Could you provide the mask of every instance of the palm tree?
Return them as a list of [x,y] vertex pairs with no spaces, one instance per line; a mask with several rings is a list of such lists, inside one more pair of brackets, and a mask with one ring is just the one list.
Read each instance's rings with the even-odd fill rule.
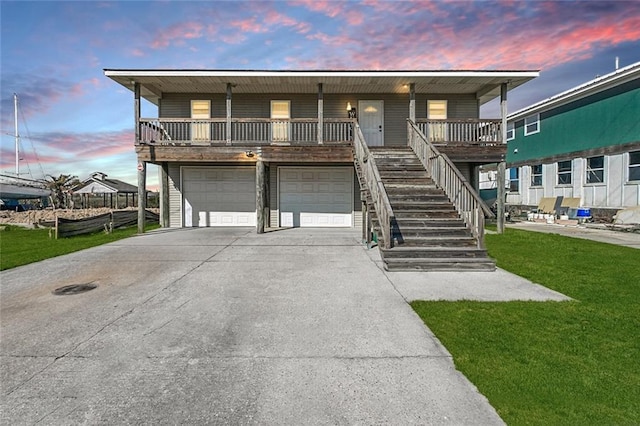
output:
[[71,189],[80,183],[77,177],[78,176],[62,174],[57,177],[48,174],[43,181],[47,188],[51,190],[55,208],[67,208],[67,196],[70,192]]

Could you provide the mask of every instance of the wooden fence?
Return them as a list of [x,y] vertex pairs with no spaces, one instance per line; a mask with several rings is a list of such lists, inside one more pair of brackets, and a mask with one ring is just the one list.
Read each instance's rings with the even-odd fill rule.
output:
[[[78,235],[94,233],[100,231],[106,231],[110,232],[114,229],[136,225],[138,216],[137,210],[120,210],[82,219],[69,219],[56,217],[55,226],[55,233],[56,239]],[[159,215],[146,209],[145,221],[148,223],[159,223]]]

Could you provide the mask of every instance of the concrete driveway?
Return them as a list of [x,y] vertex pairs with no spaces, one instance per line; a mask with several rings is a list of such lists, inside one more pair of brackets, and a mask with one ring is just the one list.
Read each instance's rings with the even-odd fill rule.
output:
[[[405,300],[421,297],[420,288],[428,289],[426,298],[468,298],[469,281],[477,280],[485,296],[493,291],[498,299],[518,298],[561,300],[565,297],[506,273],[431,274],[427,273],[384,273],[380,268],[376,250],[364,250],[355,231],[295,229],[256,235],[254,229],[189,229],[163,230],[0,273],[2,424],[142,423],[157,424],[501,424],[501,419],[477,389],[455,369],[450,355],[414,313]],[[83,294],[56,296],[51,291],[64,285],[94,283],[99,287]]]

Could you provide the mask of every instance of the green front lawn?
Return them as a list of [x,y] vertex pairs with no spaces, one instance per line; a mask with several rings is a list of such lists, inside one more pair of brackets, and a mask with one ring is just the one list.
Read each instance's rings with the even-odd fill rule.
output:
[[[135,235],[137,231],[137,227],[114,230],[110,235],[102,232],[89,235],[83,235],[66,238],[62,238],[57,240],[49,237],[50,233],[48,229],[29,229],[8,225],[2,225],[6,228],[0,232],[0,270],[8,269],[46,259],[115,241]],[[147,229],[157,228],[157,225],[151,225]]]
[[640,250],[554,235],[507,229],[504,235],[486,235],[486,241],[490,255],[497,260],[498,266],[574,298],[572,302],[415,302],[411,305],[452,354],[457,368],[467,376],[489,400],[507,424],[558,425],[599,425],[640,424]]

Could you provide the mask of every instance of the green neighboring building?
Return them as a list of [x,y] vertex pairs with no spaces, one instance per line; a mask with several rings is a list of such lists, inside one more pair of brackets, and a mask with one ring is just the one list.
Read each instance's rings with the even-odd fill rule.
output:
[[619,209],[640,204],[640,62],[638,62],[537,103],[508,115],[507,177],[509,181],[507,203],[512,205],[537,206],[542,197],[569,197],[580,198],[582,206],[594,209]]

